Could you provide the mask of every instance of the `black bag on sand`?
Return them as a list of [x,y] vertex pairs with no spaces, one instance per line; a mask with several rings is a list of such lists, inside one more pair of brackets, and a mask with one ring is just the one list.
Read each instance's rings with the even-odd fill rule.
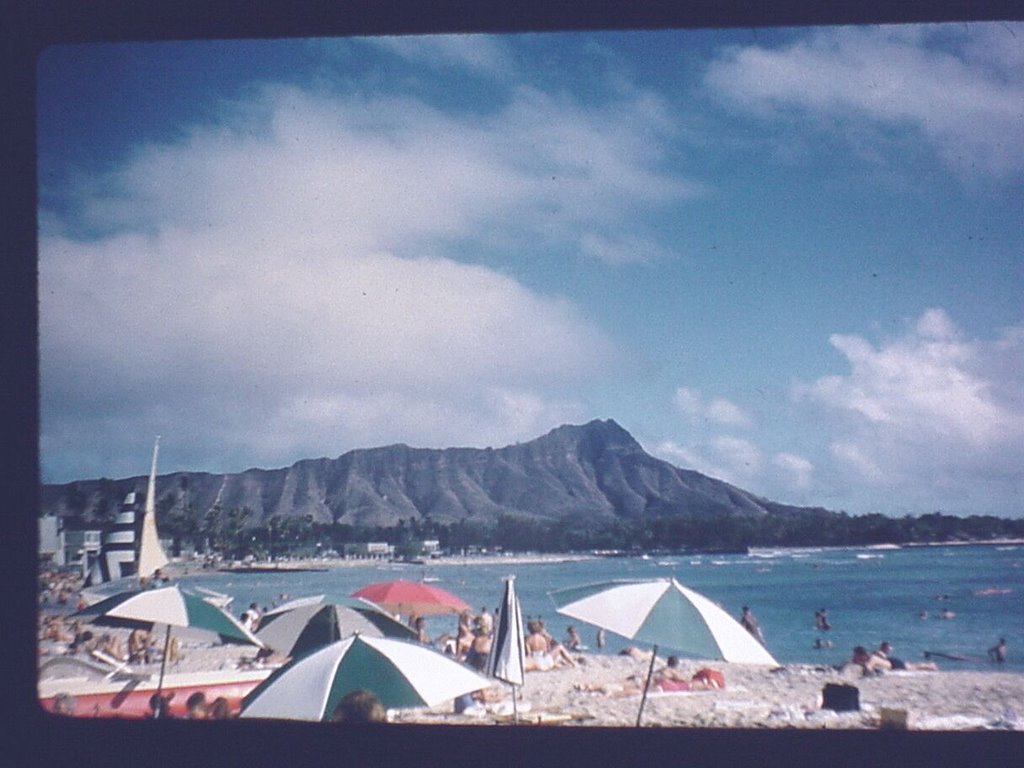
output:
[[823,687],[823,699],[822,708],[837,711],[859,711],[859,690],[855,685],[828,683]]

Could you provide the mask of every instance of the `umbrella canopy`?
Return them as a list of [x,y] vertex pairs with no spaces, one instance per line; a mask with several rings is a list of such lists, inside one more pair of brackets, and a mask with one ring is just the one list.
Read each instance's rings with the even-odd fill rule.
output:
[[188,636],[227,643],[249,644],[263,648],[263,642],[241,625],[238,621],[203,597],[182,590],[176,586],[155,589],[123,592],[105,599],[73,614],[73,618],[80,618],[90,623],[105,626],[145,629],[149,631],[160,625],[185,629]]
[[[227,613],[204,598],[181,590],[177,585],[164,588],[126,592],[115,595],[86,608],[72,615],[93,624],[118,627],[140,628],[151,632],[158,624],[166,627],[163,653],[156,696],[161,694],[173,626],[193,637],[198,631],[200,638],[229,643],[248,644],[264,648],[263,642]],[[155,716],[162,716],[162,707],[155,710]]]
[[668,647],[699,658],[716,659],[732,662],[779,666],[771,654],[732,617],[706,597],[681,585],[674,579],[661,579],[650,581],[615,581],[549,592],[559,613],[602,627],[630,639]]
[[424,616],[438,614],[456,614],[471,608],[468,604],[456,596],[440,588],[426,583],[396,580],[368,585],[356,591],[351,595],[371,601],[393,613]]
[[359,607],[322,602],[303,605],[283,611],[277,610],[263,616],[256,634],[266,645],[288,656],[297,656],[357,633],[367,637],[389,637],[413,640],[417,637],[416,632],[366,601],[353,600]]
[[243,701],[241,717],[321,721],[330,719],[338,703],[348,694],[357,690],[365,690],[375,695],[386,709],[434,706],[461,695],[488,687],[491,682],[462,664],[428,647],[416,643],[386,638],[372,638],[355,635],[298,658],[276,671],[252,691]]
[[505,590],[495,623],[492,646],[487,662],[486,670],[488,675],[516,686],[524,685],[525,657],[524,630],[521,609],[515,590],[514,576],[505,580]]

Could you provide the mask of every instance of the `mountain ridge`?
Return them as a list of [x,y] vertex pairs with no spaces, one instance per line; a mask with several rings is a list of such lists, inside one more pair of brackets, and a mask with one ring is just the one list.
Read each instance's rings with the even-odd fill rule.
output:
[[[302,459],[279,469],[251,468],[238,473],[178,472],[157,476],[157,508],[162,512],[191,506],[203,515],[214,509],[249,508],[252,525],[273,517],[305,517],[315,522],[390,527],[412,518],[448,524],[465,520],[487,525],[507,516],[585,525],[646,516],[682,516],[701,520],[720,516],[761,517],[773,512],[804,509],[774,502],[693,470],[680,468],[648,454],[630,433],[610,418],[579,425],[562,425],[535,439],[498,448],[415,448],[401,442],[383,447],[353,449],[333,459],[324,457]],[[146,476],[115,480],[105,478],[42,486],[42,513],[81,517],[87,520],[109,519],[128,492],[145,493]]]

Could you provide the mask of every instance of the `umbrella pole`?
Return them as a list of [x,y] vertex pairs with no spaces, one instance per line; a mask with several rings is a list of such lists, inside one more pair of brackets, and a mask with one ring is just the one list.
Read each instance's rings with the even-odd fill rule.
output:
[[[171,631],[171,625],[168,623],[165,639],[163,654],[161,662],[161,668],[157,691],[157,696],[161,697],[162,687],[167,660]],[[156,717],[162,716],[163,706],[161,702],[156,713]]]
[[654,644],[650,664],[642,695],[636,723],[636,727],[640,727],[642,715],[647,695],[649,686],[652,675],[658,648],[658,646]]

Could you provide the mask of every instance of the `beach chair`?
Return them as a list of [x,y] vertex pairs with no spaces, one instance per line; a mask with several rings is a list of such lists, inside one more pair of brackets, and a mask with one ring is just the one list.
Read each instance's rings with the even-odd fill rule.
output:
[[95,648],[91,653],[94,658],[112,668],[107,674],[104,679],[110,679],[118,675],[129,677],[136,679],[144,679],[149,677],[148,673],[142,673],[132,669],[127,663],[119,660],[103,651]]

